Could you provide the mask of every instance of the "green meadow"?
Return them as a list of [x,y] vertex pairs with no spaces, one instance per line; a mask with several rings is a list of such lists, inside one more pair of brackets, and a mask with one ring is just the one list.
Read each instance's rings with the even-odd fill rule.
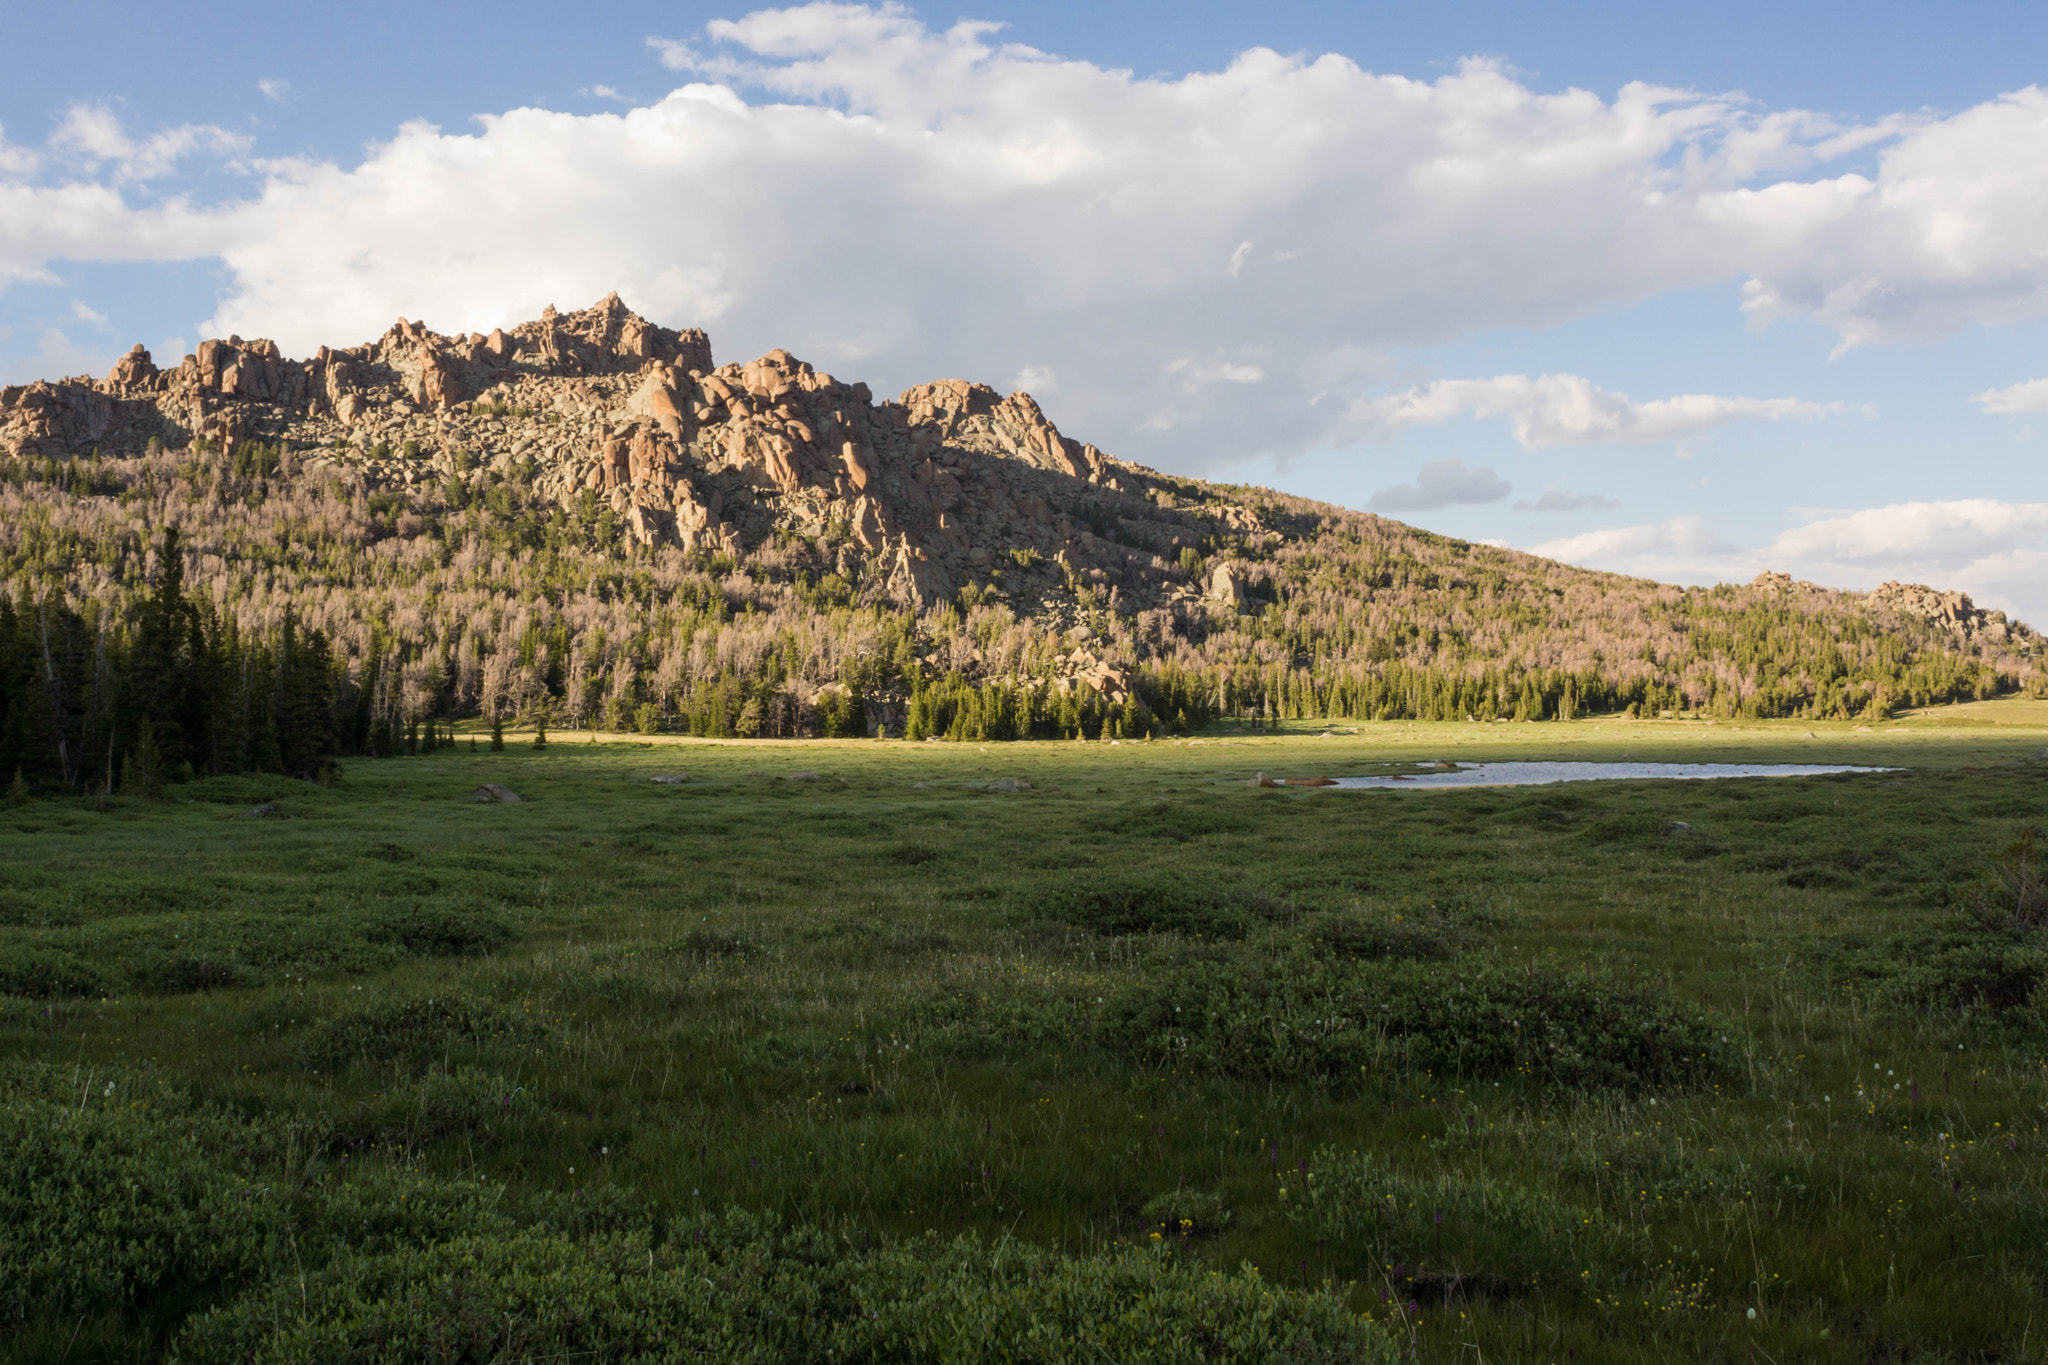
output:
[[[574,734],[462,738],[429,756],[348,760],[332,784],[227,776],[170,787],[162,801],[35,800],[0,810],[0,1360],[444,1359],[2010,1361],[2048,1359],[2048,891],[2027,831],[2048,824],[2048,701],[1942,707],[1870,727],[1814,722],[1287,723],[1280,731],[1211,727],[1194,742],[685,741]],[[1521,758],[1856,763],[1890,771],[1801,778],[1405,791],[1254,788],[1247,779],[1402,771],[1419,762]],[[518,805],[472,800],[486,781],[516,790]]]

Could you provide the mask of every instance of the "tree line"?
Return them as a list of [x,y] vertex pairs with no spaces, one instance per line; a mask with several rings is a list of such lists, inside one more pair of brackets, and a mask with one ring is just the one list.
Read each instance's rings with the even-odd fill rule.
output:
[[[1778,596],[1748,588],[1683,589],[1580,570],[1258,490],[1231,490],[1255,515],[1151,570],[1070,570],[1054,616],[996,566],[949,601],[912,611],[889,600],[879,567],[837,530],[783,527],[739,556],[629,545],[593,498],[554,503],[535,491],[532,468],[456,466],[413,484],[387,485],[254,441],[231,451],[199,447],[124,458],[0,462],[0,780],[30,789],[147,790],[189,774],[266,770],[316,777],[334,757],[400,754],[436,744],[456,720],[763,738],[893,733],[963,739],[1132,737],[1193,731],[1215,719],[1557,719],[1613,711],[1878,719],[1900,708],[2042,686],[2043,661],[2022,649],[1971,644],[1843,593]],[[1229,562],[1243,592],[1234,605],[1203,601],[1195,590],[1217,562]],[[1178,481],[1183,506],[1225,493]],[[1128,522],[1104,514],[1095,524],[1112,540]],[[1097,692],[1099,664],[1123,684]]]

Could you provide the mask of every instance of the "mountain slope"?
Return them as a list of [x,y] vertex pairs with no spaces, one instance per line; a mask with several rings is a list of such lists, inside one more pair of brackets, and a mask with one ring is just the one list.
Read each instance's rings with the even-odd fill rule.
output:
[[[132,639],[161,574],[155,558],[166,527],[182,532],[184,588],[200,606],[185,653],[276,636],[287,616],[333,651],[341,746],[389,747],[407,725],[447,715],[550,712],[560,720],[767,734],[886,729],[995,736],[1170,728],[1218,713],[1543,717],[1625,705],[1748,714],[1874,715],[1901,704],[2036,685],[2044,675],[2041,637],[1961,597],[1903,584],[1862,596],[1766,575],[1750,586],[1682,590],[1434,536],[1381,518],[1259,490],[1172,477],[1115,459],[1061,434],[1028,396],[946,379],[882,402],[781,352],[715,368],[705,334],[650,325],[614,297],[493,334],[447,337],[402,320],[378,341],[293,362],[266,341],[210,341],[166,371],[138,347],[106,376],[0,389],[0,549],[20,659],[60,607],[81,651]],[[57,677],[66,724],[128,725],[104,681]]]

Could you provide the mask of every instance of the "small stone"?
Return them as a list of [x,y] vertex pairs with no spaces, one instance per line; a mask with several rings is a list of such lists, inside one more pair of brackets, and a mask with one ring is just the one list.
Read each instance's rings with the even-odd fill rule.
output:
[[687,774],[657,774],[649,779],[652,783],[666,785],[678,785],[688,781]]
[[486,783],[476,787],[472,798],[479,803],[521,803],[522,799],[518,794],[508,787],[497,783]]

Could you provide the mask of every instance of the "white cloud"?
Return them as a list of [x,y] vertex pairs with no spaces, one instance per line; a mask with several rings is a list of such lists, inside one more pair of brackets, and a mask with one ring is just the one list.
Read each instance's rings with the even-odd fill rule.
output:
[[1265,376],[1263,367],[1256,364],[1240,364],[1221,360],[1205,363],[1197,361],[1190,357],[1181,357],[1170,362],[1164,367],[1167,374],[1180,376],[1182,388],[1189,393],[1217,383],[1248,385],[1263,383]]
[[1838,415],[1843,405],[1794,399],[1757,399],[1695,394],[1637,404],[1623,394],[1605,390],[1574,374],[1530,377],[1511,373],[1484,380],[1439,380],[1391,396],[1355,402],[1351,414],[1358,433],[1385,440],[1415,425],[1438,425],[1461,417],[1508,418],[1515,439],[1525,448],[1606,443],[1644,443],[1694,437],[1736,420]]
[[1738,552],[1709,530],[1700,516],[1686,515],[1663,522],[1594,531],[1537,545],[1530,552],[1546,557],[1597,567],[1613,567],[1650,558],[1688,563],[1725,557]]
[[[2026,90],[1946,118],[1900,116],[1859,125],[1637,83],[1605,98],[1584,91],[1536,92],[1490,61],[1469,61],[1431,81],[1369,73],[1347,59],[1247,51],[1222,70],[1153,80],[1004,43],[986,22],[929,29],[903,8],[817,4],[718,22],[688,41],[648,40],[663,64],[692,81],[650,105],[583,115],[514,108],[458,134],[409,123],[355,166],[272,161],[246,203],[131,205],[123,190],[200,152],[238,151],[218,128],[131,137],[104,108],[80,106],[32,170],[15,153],[0,163],[0,279],[46,278],[54,261],[220,256],[233,284],[208,328],[276,337],[291,352],[378,335],[399,314],[448,330],[489,327],[620,291],[631,304],[673,325],[706,325],[723,358],[781,346],[886,390],[941,374],[998,376],[1049,363],[1063,376],[1056,421],[1121,454],[1187,469],[1260,453],[1283,457],[1357,435],[1375,356],[1492,327],[1542,325],[1679,288],[1748,277],[1751,316],[1819,318],[1848,345],[1929,335],[1967,323],[2048,314],[2048,255],[2037,248],[2048,181],[2048,93]],[[1790,401],[1688,397],[1636,405],[1586,386],[1587,407],[1501,410],[1532,443],[1660,439],[1740,417],[1815,413]],[[1172,369],[1175,357],[1224,357],[1250,380]],[[1876,152],[1874,175],[1827,175],[1830,157]],[[1446,392],[1427,385],[1394,420],[1422,421]]]
[[1482,466],[1467,467],[1458,458],[1446,458],[1423,464],[1413,484],[1391,486],[1377,490],[1367,504],[1368,510],[1378,513],[1408,513],[1435,510],[1456,505],[1482,505],[1500,501],[1510,494],[1512,486],[1489,468]]
[[1028,366],[1018,372],[1013,382],[1013,388],[1039,396],[1052,394],[1058,390],[1058,381],[1056,371],[1050,366]]
[[1746,548],[1725,543],[1694,515],[1662,523],[1596,531],[1531,546],[1532,553],[1591,567],[1678,582],[1745,581],[1767,568],[1826,584],[1866,590],[1890,579],[1970,592],[1980,604],[2014,612],[2037,626],[2048,624],[2048,503],[2024,503],[1987,499],[1961,499],[1809,514],[1804,524],[1786,529],[1762,547]]
[[693,71],[697,69],[699,59],[694,50],[686,44],[679,41],[649,35],[644,41],[646,46],[656,52],[663,66],[674,71]]
[[210,125],[184,125],[163,130],[139,141],[129,135],[116,115],[104,105],[77,104],[68,110],[50,142],[51,151],[86,167],[106,166],[117,181],[144,181],[170,174],[181,160],[197,154],[229,155],[247,148],[248,139]]
[[40,156],[31,149],[10,143],[6,138],[4,128],[0,128],[0,176],[17,177],[28,176],[37,170],[41,162]]
[[1610,510],[1622,506],[1619,502],[1598,494],[1585,493],[1579,494],[1562,493],[1554,490],[1547,490],[1532,502],[1526,500],[1515,502],[1514,509],[1544,512],[1568,512],[1590,510]]
[[605,84],[597,84],[579,91],[582,96],[620,103],[630,103],[630,101],[615,88]]
[[1844,565],[1905,564],[1942,564],[1982,558],[1988,552],[2012,551],[2048,537],[2048,503],[2018,503],[1983,498],[1940,502],[1913,502],[1820,517],[1780,535],[1771,550],[1806,563],[1835,563]]
[[274,78],[264,78],[257,82],[258,91],[272,101],[281,103],[285,101],[291,92],[291,84],[286,80]]
[[2048,377],[2016,384],[2000,389],[1986,389],[1971,397],[1986,413],[2005,414],[2048,412]]
[[75,318],[99,327],[104,327],[107,322],[107,315],[92,308],[82,301],[73,300],[71,310]]
[[79,375],[100,376],[111,366],[115,356],[99,348],[75,344],[65,332],[55,327],[43,330],[36,354],[0,360],[0,382],[15,383],[41,378],[58,378]]

